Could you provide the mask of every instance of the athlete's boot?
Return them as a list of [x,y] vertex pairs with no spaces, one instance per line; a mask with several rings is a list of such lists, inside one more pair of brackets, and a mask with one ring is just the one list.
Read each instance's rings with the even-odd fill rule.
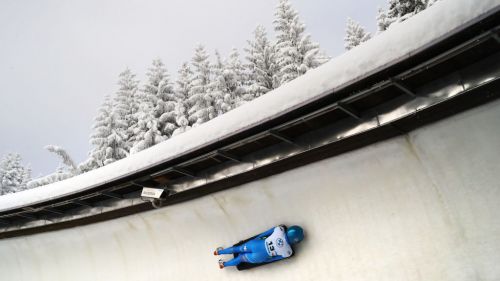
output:
[[223,249],[223,247],[219,247],[214,251],[214,255],[219,255],[219,251]]
[[218,262],[219,262],[219,268],[222,269],[224,268],[224,262],[221,258]]

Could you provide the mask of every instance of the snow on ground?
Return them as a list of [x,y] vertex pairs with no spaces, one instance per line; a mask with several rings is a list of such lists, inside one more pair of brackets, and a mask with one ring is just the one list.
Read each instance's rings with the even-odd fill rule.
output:
[[487,15],[500,9],[500,0],[442,0],[432,7],[401,23],[395,24],[387,31],[295,80],[213,120],[146,150],[96,170],[59,182],[25,191],[6,195],[0,197],[0,211],[5,211],[82,191],[145,169],[216,142],[268,120],[284,114],[326,95],[354,81],[372,74],[412,55]]

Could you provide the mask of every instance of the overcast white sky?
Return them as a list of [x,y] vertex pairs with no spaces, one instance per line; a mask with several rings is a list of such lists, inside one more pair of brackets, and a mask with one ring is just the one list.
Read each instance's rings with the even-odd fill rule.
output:
[[[0,157],[9,152],[18,152],[32,168],[34,177],[53,172],[60,160],[42,148],[46,145],[53,144],[66,148],[77,162],[84,161],[90,148],[88,141],[92,121],[104,96],[116,90],[117,75],[128,66],[142,78],[152,59],[159,57],[165,62],[170,73],[174,75],[182,62],[190,59],[196,43],[203,43],[211,52],[217,48],[224,56],[233,46],[241,50],[257,24],[264,24],[271,36],[274,8],[278,0],[127,0],[0,0]],[[373,32],[376,26],[375,19],[377,6],[385,7],[386,0],[290,0],[299,12],[301,19],[308,26],[306,30],[328,55],[335,56],[343,52],[343,40],[346,17],[351,17]]]

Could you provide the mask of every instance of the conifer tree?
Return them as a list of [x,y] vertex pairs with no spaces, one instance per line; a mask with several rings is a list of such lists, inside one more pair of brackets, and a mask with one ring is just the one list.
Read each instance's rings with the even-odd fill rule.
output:
[[27,188],[27,184],[30,180],[31,170],[27,167],[22,166],[22,159],[20,155],[16,153],[9,153],[3,157],[0,161],[0,196],[8,193],[12,193],[24,190]]
[[377,19],[378,28],[379,32],[383,31],[389,28],[390,25],[395,22],[401,22],[420,12],[424,10],[428,7],[428,0],[388,0],[388,8],[387,12],[379,8]]
[[117,118],[117,114],[113,110],[113,105],[109,96],[105,96],[105,100],[100,108],[92,126],[93,132],[90,138],[90,143],[93,147],[89,154],[88,160],[81,164],[79,168],[82,171],[89,171],[103,166],[128,156],[129,151],[127,149],[127,139],[129,136],[125,130],[123,130],[127,125],[123,118]]
[[144,87],[144,95],[147,96],[147,99],[153,102],[154,115],[158,120],[159,130],[165,138],[169,138],[177,127],[175,120],[175,111],[176,99],[172,84],[166,69],[160,59],[156,59],[146,75],[148,80]]
[[160,59],[155,59],[146,74],[147,80],[142,91],[138,96],[138,108],[135,115],[137,122],[133,130],[134,141],[129,153],[133,154],[155,145],[169,138],[177,128],[175,115],[176,97],[166,69],[163,63]]
[[107,95],[99,109],[92,126],[92,131],[89,142],[91,144],[92,148],[89,154],[89,158],[85,161],[79,165],[79,169],[84,172],[85,172],[104,166],[105,152],[107,145],[107,138],[110,134],[109,129],[110,121],[112,113],[112,108],[111,99],[109,95]]
[[222,61],[218,52],[216,52],[216,61],[212,68],[213,79],[210,88],[212,96],[214,100],[214,106],[217,116],[221,115],[237,107],[247,101],[251,100],[253,97],[246,94],[245,80],[246,82],[244,65],[240,61],[238,50],[233,47],[228,59],[223,62]]
[[229,95],[229,100],[231,109],[235,108],[239,106],[244,103],[253,99],[254,98],[246,94],[246,90],[245,83],[247,80],[244,67],[240,59],[239,53],[237,49],[233,48],[230,53],[227,61],[224,65],[224,71],[223,71],[226,83],[227,91]]
[[350,18],[348,18],[347,22],[346,31],[346,35],[344,39],[345,43],[344,45],[346,50],[349,50],[357,46],[371,38],[371,37],[370,33],[367,33],[360,24],[354,21]]
[[135,133],[135,139],[136,141],[129,153],[133,154],[155,145],[165,140],[166,138],[159,129],[160,126],[159,121],[155,116],[154,111],[154,106],[153,101],[145,99],[141,103],[138,114],[138,122],[137,127]]
[[188,111],[189,107],[188,100],[189,95],[192,91],[192,84],[193,74],[187,62],[184,62],[178,72],[178,77],[176,83],[176,88],[175,93],[177,102],[175,108],[175,112],[177,128],[173,133],[174,136],[182,133],[190,129],[190,124],[188,120]]
[[[119,80],[118,82],[119,88],[114,97],[112,103],[112,112],[115,122],[113,130],[124,139],[120,143],[120,149],[129,152],[132,146],[134,139],[134,135],[133,128],[136,127],[138,121],[136,115],[138,109],[137,104],[137,98],[138,82],[135,78],[135,74],[132,73],[130,69],[126,68],[123,72],[119,74]],[[122,158],[118,158],[117,160]]]
[[53,145],[49,145],[44,148],[60,157],[62,161],[54,173],[32,180],[27,184],[28,188],[32,188],[49,184],[67,179],[77,175],[81,173],[80,169],[75,163],[72,159],[67,151],[61,147]]
[[389,7],[387,15],[394,21],[403,21],[409,17],[418,13],[422,11],[426,8],[427,4],[426,5],[426,0],[389,0]]
[[65,166],[67,171],[75,175],[79,173],[78,172],[77,166],[67,151],[63,148],[59,146],[53,145],[48,145],[44,148],[51,152],[55,154],[59,157],[61,158],[61,162]]
[[264,27],[260,25],[255,28],[253,40],[248,40],[248,46],[245,50],[248,63],[246,66],[248,74],[248,94],[254,97],[258,97],[277,87],[279,84],[277,77],[278,70],[276,62],[276,54],[274,45],[269,41]]
[[277,62],[279,69],[279,83],[282,84],[292,80],[324,62],[317,43],[312,42],[309,35],[304,35],[305,25],[299,21],[298,14],[291,6],[288,0],[280,0],[275,13],[274,26],[277,36],[276,48],[278,53]]
[[128,145],[126,131],[122,129],[127,125],[115,115],[117,114],[112,114],[109,119],[108,129],[110,134],[108,136],[106,140],[107,147],[106,147],[105,151],[103,164],[106,165],[121,159],[127,157],[129,153],[128,149],[127,151]]
[[212,76],[212,80],[209,86],[209,90],[213,99],[214,109],[217,116],[221,115],[228,111],[232,109],[233,104],[233,100],[229,92],[228,86],[227,75],[225,75],[225,71],[226,67],[222,60],[220,55],[217,50],[215,53],[215,63],[211,66]]
[[209,58],[203,45],[197,45],[194,56],[192,59],[193,75],[192,85],[188,100],[190,107],[188,111],[190,125],[196,126],[216,117],[216,115],[213,104],[213,99],[210,94],[209,87],[211,80],[210,64],[208,58]]
[[383,9],[379,7],[378,9],[378,13],[376,18],[377,22],[377,29],[378,33],[380,33],[386,30],[388,30],[387,29],[391,23],[387,16],[386,11]]
[[427,7],[429,7],[433,5],[440,0],[428,0],[427,5]]

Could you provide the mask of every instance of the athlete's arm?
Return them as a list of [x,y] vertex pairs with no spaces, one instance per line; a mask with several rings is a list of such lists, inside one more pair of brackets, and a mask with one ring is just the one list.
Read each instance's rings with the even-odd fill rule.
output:
[[274,232],[274,227],[258,235],[256,238],[268,237],[269,236]]

